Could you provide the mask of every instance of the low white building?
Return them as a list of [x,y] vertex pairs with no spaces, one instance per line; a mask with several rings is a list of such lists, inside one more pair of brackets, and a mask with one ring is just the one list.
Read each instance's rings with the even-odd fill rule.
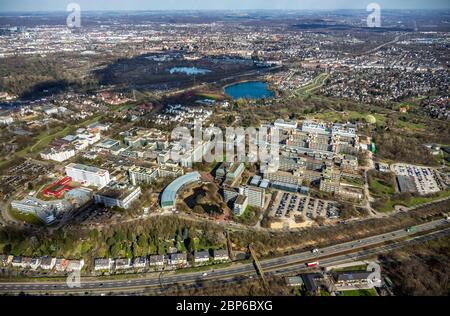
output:
[[227,261],[231,258],[229,258],[228,250],[214,250],[213,257],[214,261]]
[[9,116],[0,116],[0,125],[9,125],[13,123],[14,121],[13,117]]
[[196,264],[200,264],[208,262],[210,259],[209,252],[207,251],[203,251],[199,252],[196,252],[195,255],[194,260]]
[[133,268],[139,269],[140,268],[146,268],[147,264],[147,258],[145,257],[136,257],[138,258],[134,258],[133,263]]
[[149,257],[149,266],[154,267],[162,267],[165,265],[166,261],[166,257],[163,255],[153,255]]
[[113,260],[109,258],[107,259],[96,259],[94,263],[94,270],[97,271],[110,271],[112,268],[114,264],[114,260]]
[[40,269],[47,270],[52,270],[55,266],[56,262],[56,258],[47,257],[43,257],[42,259],[41,257],[41,262]]
[[40,155],[42,159],[46,160],[50,160],[58,162],[62,162],[68,160],[76,155],[75,149],[72,147],[62,147],[57,149],[55,148],[50,148],[47,150],[43,151]]
[[127,259],[129,258],[125,259],[116,259],[115,262],[115,269],[118,270],[124,270],[131,269],[132,267],[131,263],[131,259]]
[[100,190],[95,196],[95,203],[104,205],[107,207],[117,207],[125,209],[129,208],[132,203],[138,199],[141,194],[141,187],[135,187],[117,183],[114,182]]
[[83,259],[79,260],[69,260],[69,262],[66,270],[69,271],[81,271],[85,264]]
[[186,265],[187,263],[187,254],[185,253],[181,253],[177,254],[171,254],[169,258],[169,265],[175,266],[179,266]]

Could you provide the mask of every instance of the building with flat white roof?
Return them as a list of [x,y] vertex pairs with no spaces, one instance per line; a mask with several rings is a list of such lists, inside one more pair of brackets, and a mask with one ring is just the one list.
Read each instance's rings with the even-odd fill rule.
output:
[[248,206],[248,197],[244,195],[239,195],[236,200],[234,205],[234,209],[233,210],[235,215],[240,216],[244,213]]
[[297,129],[298,127],[298,122],[296,121],[284,121],[283,119],[279,119],[275,121],[274,126],[278,128],[285,129]]
[[158,168],[150,168],[138,167],[137,166],[130,168],[128,172],[130,181],[135,186],[141,183],[149,184],[155,181],[158,177]]
[[71,177],[74,181],[79,182],[87,186],[94,186],[100,188],[105,187],[110,181],[110,175],[108,171],[94,167],[78,164],[71,163],[65,167],[66,173],[67,176]]
[[118,183],[112,182],[107,186],[100,190],[95,196],[95,202],[98,204],[102,204],[108,207],[117,207],[125,209],[129,208],[132,203],[140,197],[141,193],[141,188],[139,187],[129,186],[125,184]]

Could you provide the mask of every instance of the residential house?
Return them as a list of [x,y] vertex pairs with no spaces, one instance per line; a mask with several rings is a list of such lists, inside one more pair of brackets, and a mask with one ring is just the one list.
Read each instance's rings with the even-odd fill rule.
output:
[[229,258],[228,250],[214,250],[213,257],[215,262],[216,261],[227,261],[231,258]]
[[145,257],[138,257],[133,260],[133,268],[137,268],[135,269],[142,268],[146,268],[147,264],[147,258]]
[[169,258],[169,265],[176,266],[182,266],[187,264],[187,254],[185,253],[179,253],[177,254],[171,254]]
[[194,260],[196,264],[202,264],[208,262],[210,258],[209,253],[208,251],[199,251],[201,252],[196,252],[195,255]]
[[67,271],[81,271],[84,266],[84,260],[82,259],[80,260],[69,260],[69,262],[67,266]]
[[56,259],[55,263],[55,267],[54,265],[56,271],[61,272],[66,271],[67,268],[69,264],[69,260],[63,259]]
[[149,265],[152,267],[162,267],[165,265],[166,261],[166,257],[163,255],[151,255],[149,259]]
[[131,263],[131,259],[127,259],[129,258],[125,259],[116,259],[115,264],[115,269],[118,270],[124,270],[131,269],[132,267]]
[[111,270],[114,263],[114,260],[113,260],[109,258],[107,259],[96,259],[94,263],[94,270],[97,271],[109,271]]
[[56,262],[56,258],[48,257],[43,257],[42,256],[41,261],[40,269],[47,270],[52,270],[55,266]]

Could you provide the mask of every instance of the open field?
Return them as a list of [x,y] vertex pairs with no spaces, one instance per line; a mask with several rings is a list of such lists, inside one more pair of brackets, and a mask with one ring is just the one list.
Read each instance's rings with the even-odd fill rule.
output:
[[360,296],[378,296],[378,295],[375,289],[366,289],[362,290],[356,290],[342,291],[342,296],[353,296],[351,297]]

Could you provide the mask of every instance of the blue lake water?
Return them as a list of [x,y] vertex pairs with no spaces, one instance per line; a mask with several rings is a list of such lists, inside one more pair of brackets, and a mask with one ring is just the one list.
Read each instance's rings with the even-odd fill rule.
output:
[[176,67],[169,69],[170,74],[180,73],[189,75],[193,75],[206,74],[211,72],[210,70],[206,69],[199,68],[195,67]]
[[269,89],[267,83],[259,81],[254,81],[250,82],[246,82],[234,84],[226,87],[224,92],[229,96],[235,100],[242,98],[251,99],[256,99],[269,98],[274,97],[274,92]]

